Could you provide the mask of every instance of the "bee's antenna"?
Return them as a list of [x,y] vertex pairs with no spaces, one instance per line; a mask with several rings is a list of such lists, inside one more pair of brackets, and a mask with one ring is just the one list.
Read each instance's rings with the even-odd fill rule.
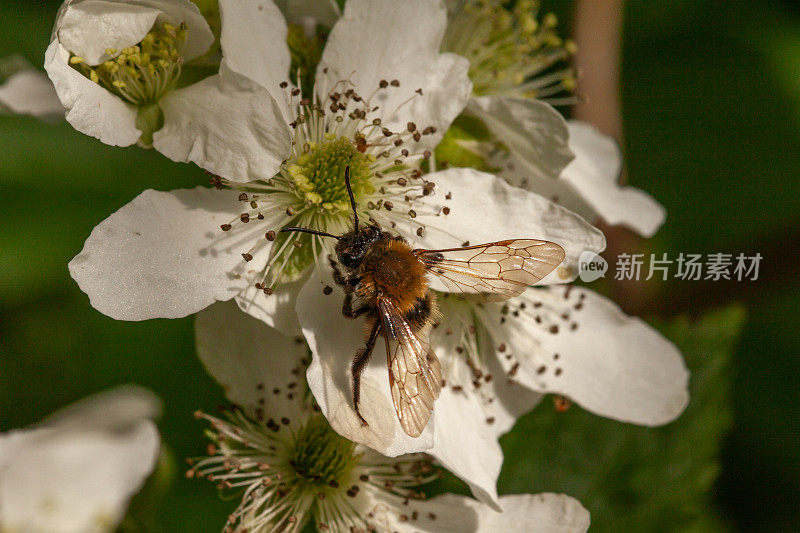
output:
[[345,169],[345,174],[344,178],[354,216],[354,231],[357,232],[358,228],[359,221],[357,213],[356,204],[352,190],[350,182],[350,168],[348,164]]
[[320,231],[307,228],[297,227],[285,227],[280,230],[280,232],[289,232],[291,231],[308,233],[321,236],[334,238],[338,240],[340,237],[332,234]]

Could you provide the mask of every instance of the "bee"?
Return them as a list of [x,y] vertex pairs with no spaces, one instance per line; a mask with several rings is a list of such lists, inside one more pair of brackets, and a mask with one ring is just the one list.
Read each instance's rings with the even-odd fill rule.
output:
[[435,274],[452,292],[460,292],[482,301],[501,301],[519,294],[554,270],[565,258],[564,248],[555,243],[533,239],[513,239],[471,246],[437,250],[413,249],[404,238],[382,229],[376,224],[360,225],[347,167],[345,171],[345,181],[354,217],[353,229],[339,236],[307,228],[285,227],[282,232],[296,231],[334,238],[336,259],[330,258],[334,279],[344,292],[342,312],[346,318],[367,317],[365,346],[356,352],[351,366],[353,406],[363,426],[369,425],[359,411],[361,375],[368,363],[379,336],[383,336],[386,346],[389,383],[393,404],[402,428],[409,436],[418,437],[427,425],[442,387],[441,365],[429,343],[429,332],[438,315],[435,295],[429,288],[427,274]]

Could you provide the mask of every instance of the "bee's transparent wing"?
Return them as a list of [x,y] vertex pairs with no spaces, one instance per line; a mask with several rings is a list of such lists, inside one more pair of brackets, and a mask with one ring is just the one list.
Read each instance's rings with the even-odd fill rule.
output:
[[538,282],[554,270],[565,259],[565,250],[554,242],[531,239],[513,239],[467,247],[439,250],[415,250],[415,254],[425,265],[428,271],[438,277],[450,290],[478,296],[485,301],[501,301],[520,294],[529,286]]
[[394,406],[399,420],[405,432],[412,437],[419,436],[427,424],[434,406],[434,401],[440,396],[442,377],[440,363],[429,345],[427,334],[423,332],[415,332],[396,306],[391,300],[379,297],[378,302],[386,345],[390,389]]

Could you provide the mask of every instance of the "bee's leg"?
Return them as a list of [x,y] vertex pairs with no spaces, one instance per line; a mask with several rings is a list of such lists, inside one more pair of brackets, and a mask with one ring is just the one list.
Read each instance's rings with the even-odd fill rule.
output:
[[356,412],[363,426],[367,426],[368,424],[359,411],[360,391],[360,380],[361,374],[369,361],[371,355],[381,328],[381,321],[376,319],[368,337],[365,347],[357,352],[351,366],[352,375],[353,401]]
[[342,308],[342,312],[345,317],[352,318],[357,318],[365,313],[371,309],[368,305],[364,305],[357,309],[353,309],[352,305],[353,295],[352,291],[348,291],[345,295]]

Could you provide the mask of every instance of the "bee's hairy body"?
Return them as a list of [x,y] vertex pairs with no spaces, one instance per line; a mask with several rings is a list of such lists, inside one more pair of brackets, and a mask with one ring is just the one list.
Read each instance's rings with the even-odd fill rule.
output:
[[[526,288],[547,276],[565,260],[565,250],[556,243],[535,239],[511,239],[470,246],[466,242],[462,247],[438,250],[412,250],[403,238],[384,231],[375,223],[360,228],[357,206],[350,183],[348,165],[343,176],[353,214],[353,229],[339,236],[314,228],[284,227],[280,232],[295,231],[336,239],[335,258],[330,258],[335,282],[342,287],[345,294],[342,312],[348,319],[366,315],[366,345],[356,353],[351,366],[354,408],[363,426],[369,425],[359,411],[360,377],[366,367],[381,331],[386,341],[389,385],[395,410],[403,430],[411,437],[418,437],[427,425],[443,384],[441,364],[429,344],[428,329],[439,318],[435,299],[428,287],[427,272],[434,274],[451,289],[475,296],[483,295],[486,301],[500,301],[522,294]],[[328,295],[333,291],[327,285],[323,292]]]
[[[336,245],[337,262],[331,259],[335,282],[344,288],[345,296],[342,312],[347,317],[352,319],[366,314],[365,347],[357,352],[352,365],[354,405],[362,423],[367,424],[358,410],[360,391],[359,377],[368,362],[381,328],[381,320],[378,302],[381,298],[389,300],[404,317],[415,333],[425,329],[438,317],[435,297],[428,289],[427,270],[404,239],[382,230],[376,226],[367,227],[344,234]],[[343,274],[339,269],[339,264],[345,269]]]
[[399,237],[392,237],[385,233],[382,238],[368,250],[359,268],[352,272],[359,281],[354,290],[360,300],[374,307],[379,296],[390,299],[408,320],[411,325],[420,328],[425,324],[431,313],[432,296],[428,291],[425,268],[413,253],[410,247]]

